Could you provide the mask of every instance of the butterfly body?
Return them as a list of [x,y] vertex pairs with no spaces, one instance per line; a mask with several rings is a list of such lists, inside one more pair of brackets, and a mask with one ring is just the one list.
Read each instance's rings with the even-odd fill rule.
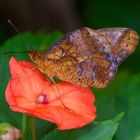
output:
[[42,72],[46,74],[50,77],[57,77],[62,80],[78,85],[86,87],[87,86],[91,86],[99,88],[103,88],[107,86],[116,74],[118,67],[123,60],[133,53],[136,47],[139,38],[137,33],[131,29],[125,28],[107,28],[103,29],[95,30],[86,27],[80,29],[73,32],[67,33],[63,38],[59,40],[46,52],[32,51],[29,54],[30,58],[38,65]]

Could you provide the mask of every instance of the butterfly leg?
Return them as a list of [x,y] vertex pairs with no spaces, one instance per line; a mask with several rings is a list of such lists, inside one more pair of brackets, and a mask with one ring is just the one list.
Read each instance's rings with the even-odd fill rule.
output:
[[57,92],[59,98],[62,104],[66,110],[71,111],[65,104],[62,99],[61,97],[61,93],[60,93],[58,85],[53,78],[54,77],[50,77],[51,81],[55,84],[56,84]]

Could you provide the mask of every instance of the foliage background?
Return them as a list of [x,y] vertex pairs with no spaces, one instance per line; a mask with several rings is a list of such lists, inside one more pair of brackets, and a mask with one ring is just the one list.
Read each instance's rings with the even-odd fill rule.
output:
[[[43,1],[31,0],[16,0],[10,1],[6,0],[4,1],[0,1],[0,48],[0,52],[7,51],[21,51],[29,49],[31,48],[26,45],[19,35],[11,38],[14,34],[18,34],[7,24],[7,19],[11,19],[14,23],[22,32],[27,31],[32,31],[23,34],[34,49],[46,49],[66,32],[71,31],[84,26],[90,27],[95,29],[109,27],[130,27],[140,33],[140,1],[136,0],[131,1],[119,0],[114,1],[110,0],[103,1],[99,0],[50,0]],[[110,85],[105,89],[92,89],[96,96],[97,116],[96,123],[93,123],[81,129],[65,131],[59,131],[55,129],[55,125],[43,120],[37,119],[36,131],[38,140],[51,140],[55,139],[62,140],[80,139],[84,140],[88,139],[93,140],[111,140],[109,139],[118,140],[140,140],[140,122],[139,118],[140,114],[140,63],[139,59],[140,50],[140,46],[138,46],[134,54],[127,59],[121,66],[116,77]],[[4,97],[5,90],[9,77],[8,62],[11,56],[12,55],[4,55],[0,54],[0,122],[8,122],[22,130],[21,120],[22,122],[22,116],[21,114],[10,111]],[[23,54],[13,54],[19,60],[29,60],[28,56]],[[32,139],[29,132],[28,139]],[[61,31],[59,32],[53,32],[55,31]]]

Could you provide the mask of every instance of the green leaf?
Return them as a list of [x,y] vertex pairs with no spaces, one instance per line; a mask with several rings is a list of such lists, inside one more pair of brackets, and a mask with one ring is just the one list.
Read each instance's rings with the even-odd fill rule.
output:
[[129,79],[125,86],[119,91],[119,94],[117,98],[118,102],[117,110],[120,111],[125,111],[126,113],[125,117],[124,117],[119,129],[118,133],[116,135],[116,140],[139,140],[140,138],[140,104],[140,74],[138,75],[134,75],[136,76],[129,77]]
[[118,100],[117,98],[119,94],[119,92],[127,82],[129,78],[130,73],[126,70],[122,70],[120,71],[119,71],[114,80],[109,84],[107,88],[101,89],[92,88],[93,93],[95,94],[96,98],[95,104],[97,108],[97,121],[101,121],[105,120],[109,118],[111,118],[120,112],[120,111],[117,110],[117,106],[119,106],[118,104]]
[[69,130],[65,131],[55,130],[51,132],[42,139],[43,140],[111,140],[115,133],[116,133],[119,123],[122,118],[124,114],[125,113],[121,113],[114,118],[114,119],[96,123],[92,123],[85,127],[80,129],[74,130]]

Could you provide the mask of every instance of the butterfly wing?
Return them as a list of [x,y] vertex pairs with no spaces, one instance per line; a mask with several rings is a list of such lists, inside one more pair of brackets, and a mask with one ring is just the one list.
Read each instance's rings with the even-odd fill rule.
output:
[[111,49],[114,55],[118,62],[119,63],[120,63],[131,54],[134,52],[138,43],[139,37],[137,33],[133,30],[128,28],[107,28],[103,29],[95,30],[98,32],[102,35],[106,37],[105,38],[109,41],[111,45]]
[[[110,45],[108,41],[105,37],[94,30],[87,28],[82,28],[82,29],[69,33],[60,40],[53,45],[53,46],[46,54],[47,61],[46,62],[46,66],[51,67],[47,65],[49,61],[53,61],[54,63],[50,66],[54,65],[52,69],[56,72],[53,74],[62,80],[66,81],[83,86],[92,86],[102,88],[100,87],[105,87],[109,81],[113,78],[114,74],[115,73],[111,73],[110,66],[112,66],[115,72],[117,68],[117,64],[112,64],[114,60],[113,59],[112,52],[110,48]],[[109,59],[112,57],[112,60]]]
[[95,30],[88,28],[81,28],[81,29],[71,32],[67,34],[61,39],[54,44],[44,55],[45,59],[45,65],[41,69],[49,76],[55,76],[62,80],[66,81],[82,86],[93,86],[99,88],[106,87],[108,83],[112,80],[116,72],[117,72],[118,66],[127,56],[133,52],[136,47],[138,40],[138,36],[133,30],[121,28],[111,29],[107,29]]

